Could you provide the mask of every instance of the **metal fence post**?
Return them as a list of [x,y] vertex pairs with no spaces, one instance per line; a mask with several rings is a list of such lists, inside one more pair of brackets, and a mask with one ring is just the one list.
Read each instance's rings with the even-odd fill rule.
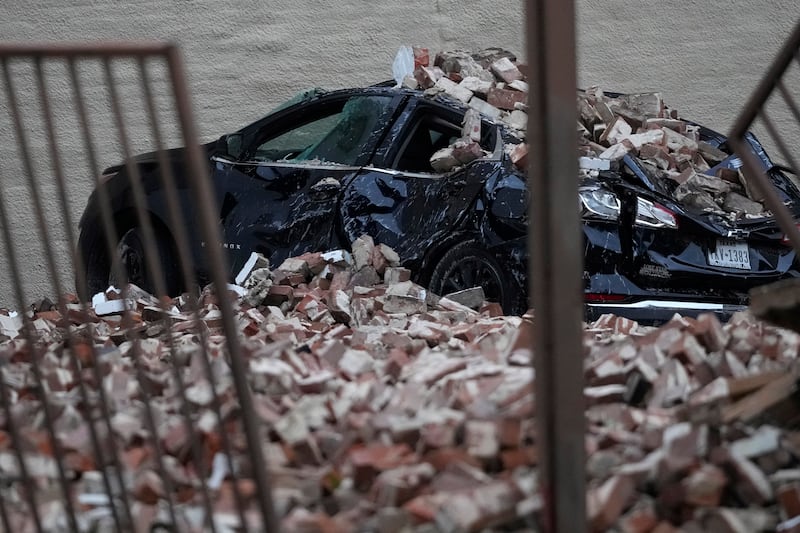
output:
[[586,530],[584,448],[585,419],[583,414],[582,293],[580,285],[582,266],[582,244],[577,206],[577,132],[574,7],[573,0],[536,0],[527,3],[527,57],[531,68],[529,102],[530,186],[528,251],[530,259],[529,283],[535,311],[534,329],[535,375],[538,439],[541,449],[540,478],[544,504],[544,526],[547,531],[578,532]]

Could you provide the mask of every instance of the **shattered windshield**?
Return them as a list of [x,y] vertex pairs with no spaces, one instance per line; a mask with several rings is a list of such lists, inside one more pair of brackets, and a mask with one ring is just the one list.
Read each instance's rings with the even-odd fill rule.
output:
[[303,162],[332,163],[355,166],[371,145],[371,136],[380,129],[381,119],[385,114],[392,100],[390,96],[357,96],[349,99],[334,107],[329,106],[315,114],[311,113],[304,123],[281,133],[263,142],[256,149],[252,159],[258,162],[270,162],[275,161],[299,163]]

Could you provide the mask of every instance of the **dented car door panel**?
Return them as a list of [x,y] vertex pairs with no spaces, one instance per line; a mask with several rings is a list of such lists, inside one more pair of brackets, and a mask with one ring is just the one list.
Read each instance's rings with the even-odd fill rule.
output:
[[287,257],[300,254],[310,249],[325,249],[329,246],[333,226],[332,221],[337,214],[339,188],[331,188],[321,193],[314,190],[326,182],[344,182],[359,169],[351,167],[337,167],[332,165],[310,166],[290,166],[265,164],[254,166],[238,166],[228,171],[229,179],[238,180],[243,188],[226,193],[222,214],[224,241],[229,249],[233,272],[240,269],[251,252],[263,253],[274,266]]
[[[395,249],[410,268],[417,270],[430,250],[462,227],[464,221],[473,211],[472,207],[486,183],[500,169],[499,161],[492,157],[498,155],[487,149],[487,157],[476,160],[447,172],[436,172],[431,166],[431,157],[436,150],[447,146],[462,135],[463,112],[428,100],[410,100],[376,152],[373,168],[365,169],[346,187],[342,200],[342,225],[345,242],[350,242],[365,233]],[[485,143],[498,151],[494,144],[497,137],[496,126],[483,122]]]
[[373,170],[360,173],[346,188],[342,201],[342,218],[344,234],[349,242],[365,233],[392,247],[407,261],[418,262],[428,247],[453,230],[479,192],[483,181],[480,163],[476,163],[447,175],[423,174],[410,174],[388,170]]
[[252,252],[262,253],[274,267],[288,257],[309,251],[329,249],[333,244],[335,224],[338,218],[341,192],[371,157],[391,118],[399,99],[388,96],[355,93],[318,97],[289,111],[304,118],[300,121],[280,117],[274,122],[260,125],[257,133],[246,136],[249,140],[240,162],[217,160],[214,182],[219,187],[218,196],[223,197],[220,216],[223,227],[224,239],[234,273],[241,268]]

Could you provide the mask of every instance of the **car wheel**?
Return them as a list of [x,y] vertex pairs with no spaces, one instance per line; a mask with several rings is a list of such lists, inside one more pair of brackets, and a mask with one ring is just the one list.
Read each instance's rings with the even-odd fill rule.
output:
[[510,314],[519,312],[520,291],[515,289],[509,273],[507,274],[496,258],[476,241],[468,241],[456,245],[444,254],[433,269],[430,280],[429,289],[436,294],[442,296],[455,292],[479,286],[483,288],[486,299],[490,301],[500,303],[505,313]]
[[[124,232],[117,245],[116,252],[130,282],[149,292],[154,294],[156,285],[152,274],[147,267],[145,242],[140,228],[134,227]],[[86,270],[87,274],[88,297],[105,290],[111,285],[121,289],[123,283],[117,279],[111,267],[104,241],[100,235],[96,235],[88,247]],[[176,255],[169,239],[161,232],[156,231],[156,241],[153,249],[164,271],[167,294],[172,295],[178,294],[180,287]]]
[[[136,285],[152,294],[156,294],[156,285],[154,273],[150,271],[147,265],[147,250],[141,228],[135,227],[125,232],[120,239],[116,249],[122,267],[127,275],[128,282]],[[155,245],[151,253],[155,252],[165,277],[165,288],[169,296],[175,295],[179,291],[177,271],[177,262],[171,244],[163,234],[157,231],[155,235]],[[121,287],[122,283],[116,281],[114,272],[109,271],[108,280],[110,285]]]

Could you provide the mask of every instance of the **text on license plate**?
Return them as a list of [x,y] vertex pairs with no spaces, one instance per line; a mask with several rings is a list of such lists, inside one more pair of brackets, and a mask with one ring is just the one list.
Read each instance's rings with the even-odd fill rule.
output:
[[708,259],[709,265],[749,270],[750,266],[749,249],[747,243],[730,239],[718,239],[716,243],[716,249],[709,249],[708,254]]

